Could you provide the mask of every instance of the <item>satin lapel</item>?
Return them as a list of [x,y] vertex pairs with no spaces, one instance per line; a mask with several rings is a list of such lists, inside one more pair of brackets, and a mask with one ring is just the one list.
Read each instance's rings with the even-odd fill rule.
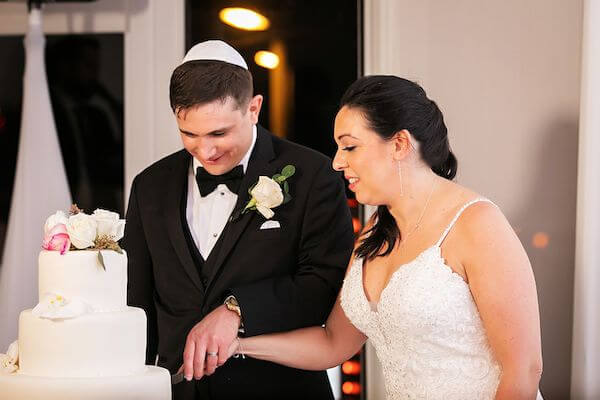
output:
[[231,216],[232,216],[225,228],[223,240],[220,250],[212,270],[213,272],[207,283],[206,292],[208,292],[214,280],[219,274],[225,260],[234,248],[243,232],[253,218],[263,218],[256,215],[257,211],[251,211],[241,214],[250,197],[248,189],[257,182],[260,175],[264,175],[270,177],[276,173],[270,163],[275,157],[271,135],[259,127],[257,141],[249,161],[247,170],[241,184],[237,201]]
[[203,294],[205,292],[196,266],[187,244],[184,234],[184,228],[182,225],[181,206],[186,204],[181,197],[187,192],[188,176],[188,170],[191,157],[182,153],[181,158],[173,168],[169,175],[170,181],[168,184],[167,196],[165,202],[165,221],[170,239],[176,253],[186,272],[192,281]]

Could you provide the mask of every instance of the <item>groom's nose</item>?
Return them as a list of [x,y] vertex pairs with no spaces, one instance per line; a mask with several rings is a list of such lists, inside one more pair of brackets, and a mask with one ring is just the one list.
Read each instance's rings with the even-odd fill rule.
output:
[[208,160],[215,156],[217,152],[216,146],[215,146],[211,143],[201,143],[196,150],[201,159],[206,160]]

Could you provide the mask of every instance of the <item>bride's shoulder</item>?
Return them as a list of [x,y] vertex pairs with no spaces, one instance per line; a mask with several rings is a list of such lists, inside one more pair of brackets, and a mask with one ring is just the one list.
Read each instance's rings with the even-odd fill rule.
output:
[[462,185],[454,182],[448,182],[448,201],[452,205],[451,209],[455,214],[457,218],[454,229],[466,235],[470,235],[480,233],[482,229],[498,224],[503,225],[508,223],[506,218],[498,206],[490,199],[486,196]]

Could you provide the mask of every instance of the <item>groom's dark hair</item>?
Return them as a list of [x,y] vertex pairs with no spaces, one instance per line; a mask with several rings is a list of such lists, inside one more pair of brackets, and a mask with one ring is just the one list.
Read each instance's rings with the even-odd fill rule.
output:
[[220,61],[195,60],[186,62],[175,69],[170,79],[170,102],[173,112],[175,113],[218,100],[224,103],[230,96],[235,102],[237,107],[243,110],[252,96],[253,92],[253,79],[249,71],[236,65]]

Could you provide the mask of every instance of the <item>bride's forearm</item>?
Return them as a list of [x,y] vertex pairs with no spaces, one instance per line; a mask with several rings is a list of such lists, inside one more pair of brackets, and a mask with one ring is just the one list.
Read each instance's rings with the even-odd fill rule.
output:
[[326,323],[326,327],[315,326],[287,332],[269,334],[240,339],[238,352],[254,358],[277,363],[291,367],[308,370],[323,370],[338,365],[356,353],[366,341],[367,337],[354,326],[347,318],[342,309],[338,298]]
[[495,400],[514,400],[518,399],[529,400],[534,400],[537,396],[538,387],[541,376],[541,367],[535,366],[528,368],[520,366],[517,368],[504,368],[501,377],[496,393]]
[[309,370],[323,370],[340,364],[353,354],[346,356],[343,351],[337,350],[332,336],[328,333],[326,328],[320,327],[310,327],[289,332],[270,334],[240,339],[240,345],[239,352],[251,357],[277,363],[295,368]]

